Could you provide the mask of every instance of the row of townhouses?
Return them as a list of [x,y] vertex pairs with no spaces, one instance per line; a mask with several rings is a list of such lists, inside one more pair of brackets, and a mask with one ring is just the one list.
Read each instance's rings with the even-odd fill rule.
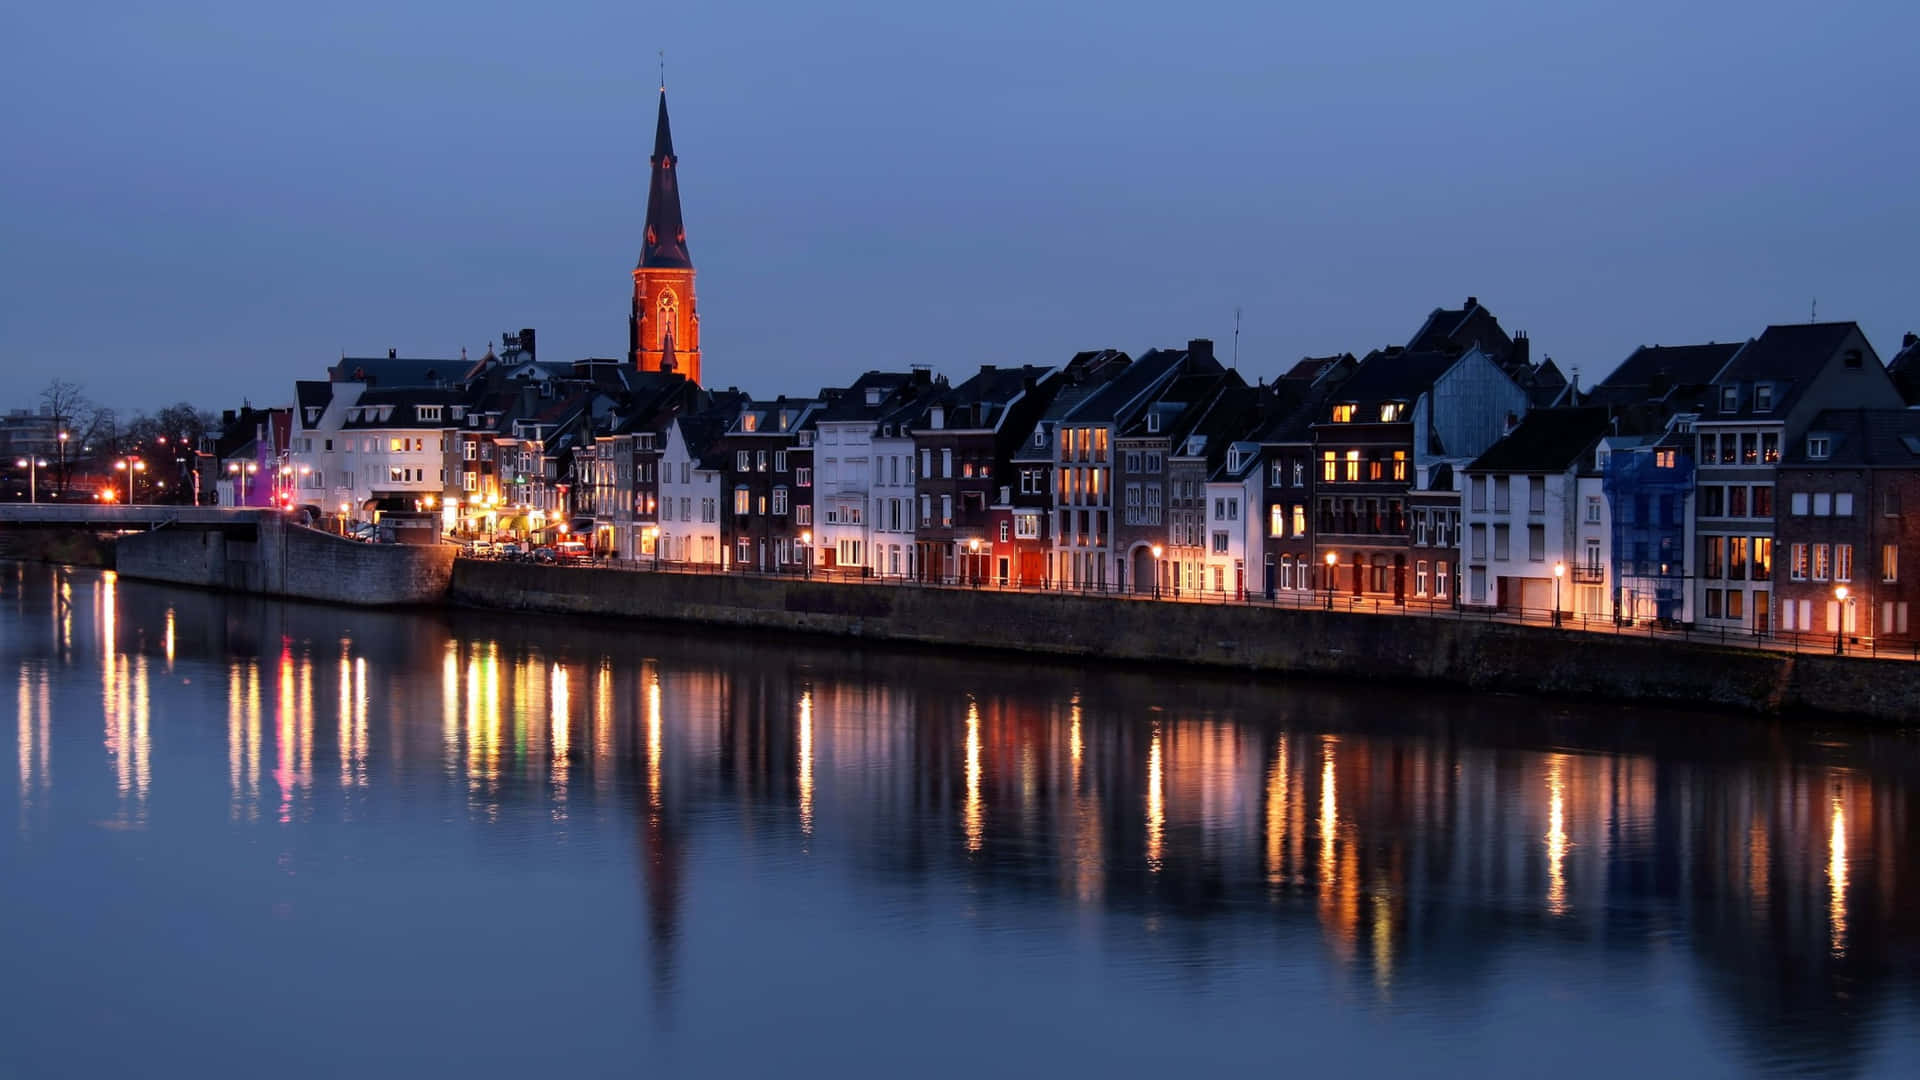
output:
[[1920,490],[1920,350],[1911,334],[1889,365],[1851,322],[1772,326],[1748,341],[1639,348],[1599,383],[1584,389],[1476,299],[1430,312],[1403,346],[1301,360],[1250,381],[1202,339],[1132,355],[1112,348],[991,365],[953,378],[910,363],[798,396],[765,397],[704,385],[692,261],[681,214],[664,93],[659,103],[644,243],[633,275],[628,355],[558,363],[538,359],[532,329],[508,335],[479,359],[342,358],[322,380],[297,383],[287,457],[278,467],[309,511],[356,521],[385,513],[433,513],[453,536],[586,539],[598,555],[647,568],[800,574],[1368,606],[1529,610],[1582,621],[1660,621],[1757,634],[1847,634],[1909,639],[1918,537],[1900,514]]

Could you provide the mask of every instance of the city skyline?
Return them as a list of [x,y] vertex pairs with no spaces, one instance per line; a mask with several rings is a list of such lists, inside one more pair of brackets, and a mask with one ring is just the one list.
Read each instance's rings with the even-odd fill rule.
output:
[[[1886,356],[1909,326],[1897,241],[1914,210],[1901,182],[1914,163],[1892,111],[1899,71],[1860,60],[1920,22],[1889,4],[1808,28],[1781,5],[1667,15],[1657,30],[1632,18],[1477,7],[1392,14],[1204,12],[1169,27],[1155,8],[1103,10],[1105,22],[1022,12],[1017,42],[991,12],[769,15],[742,29],[728,12],[609,13],[347,12],[323,28],[213,6],[153,16],[127,15],[83,37],[63,11],[28,14],[10,90],[31,103],[4,131],[35,165],[8,175],[14,252],[5,283],[17,362],[0,381],[7,405],[30,406],[52,372],[79,378],[100,402],[126,411],[172,400],[278,402],[288,381],[341,354],[478,355],[503,326],[537,326],[547,359],[616,355],[641,218],[659,45],[683,130],[689,242],[699,250],[711,327],[706,382],[802,393],[872,366],[1058,363],[1080,348],[1140,349],[1210,335],[1229,353],[1238,308],[1243,371],[1271,375],[1301,355],[1370,349],[1399,339],[1405,314],[1479,295],[1588,386],[1643,343],[1743,339],[1767,323],[1853,318]],[[1483,47],[1481,64],[1432,45],[1451,35]]]

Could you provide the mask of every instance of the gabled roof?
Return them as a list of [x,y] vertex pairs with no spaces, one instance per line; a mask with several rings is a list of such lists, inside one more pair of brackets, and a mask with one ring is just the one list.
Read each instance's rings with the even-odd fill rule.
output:
[[323,411],[331,402],[333,395],[333,385],[330,381],[308,380],[296,380],[296,401],[301,414],[299,420],[303,425],[306,421],[306,413],[308,409],[317,408]]
[[1075,423],[1106,423],[1126,421],[1144,404],[1150,391],[1165,380],[1182,371],[1200,372],[1224,370],[1212,356],[1211,343],[1196,340],[1184,349],[1155,349],[1148,351],[1071,412],[1068,417]]
[[1529,412],[1516,427],[1465,468],[1469,472],[1564,472],[1589,454],[1609,429],[1609,412],[1604,407],[1537,409]]
[[[370,386],[348,409],[342,425],[342,430],[387,429],[437,429],[462,426],[452,417],[451,406],[465,405],[466,395],[462,391],[450,388],[424,388],[384,389]],[[421,420],[419,413],[420,406],[440,407],[439,419]]]
[[926,430],[928,409],[938,406],[946,410],[944,428],[962,430],[988,428],[997,428],[1006,415],[1008,406],[1048,374],[1048,369],[1035,366],[1004,368],[984,364],[978,373],[927,402],[911,423],[916,430]]
[[1823,411],[1816,415],[1806,432],[1809,437],[1822,436],[1829,440],[1829,456],[1817,459],[1808,458],[1807,439],[1794,440],[1783,449],[1782,461],[1784,465],[1822,468],[1840,466],[1920,468],[1920,409],[1843,409]]
[[[916,372],[888,372],[868,370],[820,410],[818,422],[877,422],[881,416],[898,408],[903,397],[914,387]],[[919,377],[922,385],[931,386],[931,379],[922,372]]]
[[1469,296],[1461,309],[1436,308],[1406,346],[1405,352],[1420,352],[1461,353],[1476,345],[1498,364],[1515,345],[1490,311],[1480,304],[1477,297]]
[[[1716,387],[1765,383],[1773,386],[1771,407],[1756,412],[1751,391],[1744,388],[1738,397],[1738,410],[1724,411],[1716,400],[1712,412],[1702,418],[1707,421],[1759,417],[1775,419],[1786,414],[1850,336],[1858,332],[1857,323],[1843,322],[1772,325],[1745,347],[1738,351],[1712,381]],[[1881,364],[1868,347],[1861,363]]]
[[1410,402],[1430,391],[1436,381],[1460,361],[1461,357],[1437,351],[1414,352],[1392,348],[1370,354],[1329,400],[1366,406],[1398,401]]
[[1624,404],[1633,399],[1657,399],[1675,386],[1695,386],[1709,384],[1743,346],[1742,342],[1673,346],[1640,346],[1611,373],[1594,387],[1595,394],[1611,402]]
[[1908,405],[1920,405],[1920,336],[1910,332],[1904,336],[1901,349],[1888,365],[1888,371]]

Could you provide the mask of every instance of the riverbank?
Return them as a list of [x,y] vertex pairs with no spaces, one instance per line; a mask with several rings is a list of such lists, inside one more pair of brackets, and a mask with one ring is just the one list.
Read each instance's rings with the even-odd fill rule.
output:
[[1346,680],[1447,685],[1476,691],[1727,709],[1760,714],[1847,716],[1900,725],[1920,716],[1920,664],[1754,650],[1508,624],[1235,605],[1161,604],[1121,597],[864,585],[801,579],[669,574],[457,560],[448,592],[453,603],[469,607],[604,616],[901,642],[946,648],[981,649]]

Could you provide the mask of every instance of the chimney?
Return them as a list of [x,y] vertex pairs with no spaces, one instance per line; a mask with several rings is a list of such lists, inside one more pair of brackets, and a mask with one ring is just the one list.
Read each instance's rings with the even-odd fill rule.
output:
[[520,348],[526,360],[531,361],[536,360],[535,333],[534,328],[522,328],[519,337]]
[[397,349],[390,347],[388,351],[388,360],[397,359]]
[[1214,357],[1213,340],[1204,338],[1189,339],[1187,350],[1192,358],[1198,360],[1212,360]]
[[1508,365],[1514,368],[1531,366],[1530,353],[1530,341],[1525,332],[1519,332],[1514,337],[1512,350],[1507,359]]
[[1478,300],[1477,296],[1469,295],[1466,299],[1464,307],[1469,310],[1478,306]]
[[1911,347],[1920,342],[1920,336],[1913,332],[1907,332],[1903,338],[1903,348]]

